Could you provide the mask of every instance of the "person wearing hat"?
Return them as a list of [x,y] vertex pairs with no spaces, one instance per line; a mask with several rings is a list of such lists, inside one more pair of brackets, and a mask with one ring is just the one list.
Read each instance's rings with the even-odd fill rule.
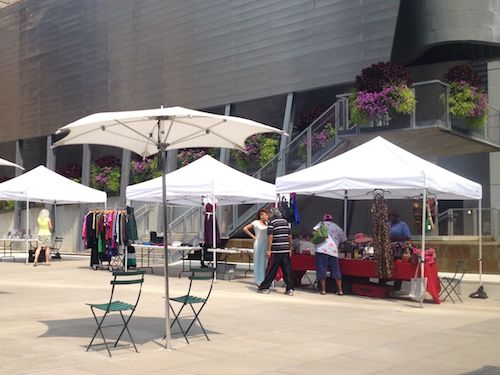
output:
[[337,294],[343,296],[342,281],[338,257],[338,251],[340,244],[347,241],[347,238],[344,232],[338,225],[333,222],[333,218],[331,214],[324,214],[322,223],[321,221],[312,228],[314,232],[318,230],[323,223],[328,230],[329,236],[324,242],[316,245],[316,266],[317,278],[320,288],[320,294],[326,294],[326,274],[329,268],[330,269],[331,275],[335,280],[337,285]]

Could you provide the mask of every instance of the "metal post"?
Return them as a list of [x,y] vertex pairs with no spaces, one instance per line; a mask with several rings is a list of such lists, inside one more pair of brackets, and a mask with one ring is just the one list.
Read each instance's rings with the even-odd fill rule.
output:
[[312,131],[310,125],[307,129],[306,135],[307,143],[306,147],[307,153],[306,163],[307,167],[310,167],[312,164]]
[[[26,233],[30,232],[29,231],[29,199],[30,198],[26,197]],[[29,257],[29,241],[26,241],[26,260],[25,264],[28,265]],[[38,248],[38,243],[37,246]]]
[[347,190],[345,190],[344,199],[344,232],[346,236],[348,235],[347,226],[347,218],[348,206],[347,208],[348,202],[348,194]]
[[164,276],[165,298],[165,329],[166,349],[171,351],[171,329],[170,325],[169,290],[168,256],[168,239],[167,206],[166,183],[165,177],[166,171],[166,146],[160,138],[161,131],[160,126],[160,119],[158,122],[158,139],[159,143],[162,173],[162,200],[164,241]]
[[[281,137],[279,152],[279,156],[276,174],[277,177],[281,176],[286,174],[286,159],[285,161],[286,148],[289,142],[289,137],[283,134]],[[293,93],[288,93],[287,96],[283,121],[283,131],[291,135],[291,131],[293,104]]]
[[[225,148],[222,148],[220,151],[220,156],[219,160],[223,163],[227,165],[229,164],[230,154],[230,150]],[[231,112],[231,104],[226,104],[224,110],[224,115],[226,116],[230,116]]]
[[482,201],[480,198],[478,205],[479,205],[478,210],[478,215],[479,225],[478,223],[479,231],[478,243],[479,247],[479,260],[478,258],[479,266],[479,283],[481,287],[483,285],[482,280],[482,270],[483,272],[482,265]]
[[[427,200],[427,192],[425,188],[423,189],[422,212],[421,227],[422,231],[421,252],[421,261],[420,259],[421,274],[422,282],[424,278],[425,255],[425,243],[426,222]],[[420,307],[423,308],[423,298],[420,302]]]

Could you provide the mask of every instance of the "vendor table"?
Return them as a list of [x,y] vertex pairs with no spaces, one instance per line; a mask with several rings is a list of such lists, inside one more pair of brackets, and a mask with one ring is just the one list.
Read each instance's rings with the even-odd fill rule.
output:
[[[19,243],[23,242],[26,243],[26,264],[28,264],[29,256],[30,245],[34,244],[34,246],[35,250],[38,246],[38,239],[34,239],[6,238],[0,238],[0,241],[3,245],[3,255],[4,256],[0,257],[0,261],[3,261],[5,257],[6,258],[11,258],[15,262],[16,258],[12,255],[12,243],[19,242]],[[8,254],[7,256],[7,252],[8,250]]]
[[224,269],[227,270],[227,260],[231,254],[240,254],[241,259],[243,259],[244,254],[247,258],[248,262],[248,270],[245,271],[245,278],[247,275],[247,273],[252,272],[251,266],[252,262],[253,249],[247,248],[225,248],[223,249],[219,248],[213,249],[215,248],[210,248],[207,250],[213,253],[220,254],[221,258],[225,265]]
[[[159,251],[163,253],[164,247],[163,245],[141,244],[131,244],[136,249],[141,249],[140,266],[138,268],[150,268],[153,274],[153,269],[150,264],[151,253],[153,256],[153,264],[155,257],[155,250]],[[186,255],[191,253],[197,250],[201,250],[201,247],[197,246],[176,246],[168,245],[168,252],[182,252],[182,270],[179,274],[179,278],[183,272],[189,272],[185,268],[185,261]],[[144,266],[144,253],[146,250],[147,262],[147,266]],[[129,251],[125,250],[125,262],[127,262],[128,256],[128,252]],[[125,269],[127,269],[127,264],[125,264]]]
[[[342,275],[345,275],[368,278],[378,278],[376,267],[375,261],[355,259],[339,259],[340,268]],[[315,256],[294,254],[291,259],[291,266],[294,280],[301,280],[306,271],[312,270],[316,270]],[[441,303],[439,296],[441,288],[438,273],[437,263],[431,264],[426,263],[424,269],[424,275],[427,279],[427,291],[431,295],[434,302],[438,304]],[[414,265],[408,262],[396,261],[393,274],[391,278],[386,280],[396,280],[409,281],[414,277],[417,265]]]

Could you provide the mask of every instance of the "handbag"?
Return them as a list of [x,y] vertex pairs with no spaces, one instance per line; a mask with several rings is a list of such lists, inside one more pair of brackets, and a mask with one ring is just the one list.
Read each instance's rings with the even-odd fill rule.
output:
[[422,278],[417,277],[417,273],[420,268],[421,267],[417,266],[415,272],[414,278],[411,279],[410,284],[410,290],[409,297],[414,300],[418,302],[422,302],[425,298],[426,292],[427,279],[426,277]]
[[324,223],[325,222],[321,222],[321,224],[319,228],[316,231],[312,239],[312,242],[317,245],[322,243],[323,242],[327,239],[329,234],[328,229]]

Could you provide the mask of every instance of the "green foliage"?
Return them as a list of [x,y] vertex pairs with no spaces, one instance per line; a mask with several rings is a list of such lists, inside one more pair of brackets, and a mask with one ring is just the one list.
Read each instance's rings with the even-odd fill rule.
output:
[[275,138],[266,137],[261,140],[260,145],[260,154],[259,161],[260,167],[264,166],[267,163],[276,155],[276,151],[278,144],[278,140]]
[[15,207],[15,201],[0,201],[0,212],[6,212],[13,211]]
[[120,190],[121,168],[119,165],[109,166],[99,166],[95,163],[92,163],[90,167],[90,187],[105,191],[110,194],[115,195],[119,194]]
[[413,92],[409,87],[402,85],[395,88],[392,93],[392,97],[395,103],[394,108],[397,113],[404,114],[408,115],[414,112],[416,107],[416,100],[415,96]]
[[452,82],[450,86],[449,109],[451,114],[456,118],[465,120],[468,125],[473,128],[481,128],[486,122],[488,115],[488,110],[487,106],[488,100],[486,95],[477,88],[463,81],[461,82]]

